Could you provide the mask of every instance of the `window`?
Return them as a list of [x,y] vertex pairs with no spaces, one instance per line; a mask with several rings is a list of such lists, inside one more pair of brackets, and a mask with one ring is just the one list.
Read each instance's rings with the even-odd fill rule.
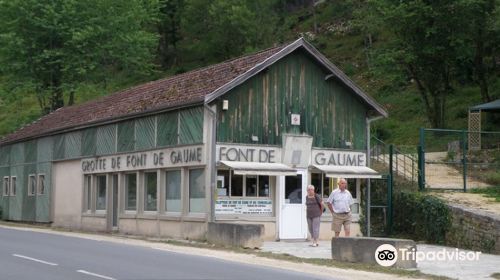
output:
[[16,188],[17,177],[11,177],[10,190],[11,193],[9,194],[12,196],[16,196]]
[[323,173],[312,173],[311,176],[311,183],[315,188],[315,192],[319,194],[321,194],[324,199],[328,198],[331,192],[330,183],[330,178],[324,175],[326,174]]
[[247,175],[246,178],[246,196],[257,196],[257,176],[255,175]]
[[181,170],[174,170],[172,171],[166,171],[166,202],[165,200],[166,206],[166,212],[181,212]]
[[130,173],[125,175],[125,210],[135,211],[137,208],[137,174],[135,173]]
[[145,173],[144,174],[144,211],[157,211],[157,172],[147,172]]
[[107,176],[105,175],[98,175],[96,179],[97,179],[96,202],[96,210],[106,210],[106,194]]
[[193,169],[189,171],[189,212],[205,212],[205,203],[206,205],[205,196],[205,182],[204,169]]
[[217,180],[217,192],[218,196],[229,196],[230,184],[230,171],[228,170],[220,170],[218,171]]
[[298,174],[300,175],[292,176],[285,176],[285,203],[290,204],[301,204],[302,202],[303,197],[306,195],[302,193],[302,175]]
[[91,175],[85,175],[84,178],[84,198],[85,196],[84,205],[84,211],[89,212],[91,212],[92,191],[92,179]]
[[258,194],[259,197],[270,197],[269,176],[258,176],[259,193]]
[[246,195],[248,197],[269,197],[270,193],[269,190],[269,176],[246,175],[246,185],[245,183]]
[[34,196],[36,193],[36,175],[32,174],[33,175],[29,175],[28,182],[28,195],[30,196]]
[[217,188],[217,192],[219,197],[223,196],[238,197],[270,197],[270,193],[269,176],[247,175],[236,175],[233,171],[225,170],[218,170]]
[[359,199],[358,192],[360,187],[360,183],[361,183],[359,179],[347,179],[347,188],[350,192],[353,198],[354,203],[351,206],[351,210],[352,214],[359,214]]
[[350,192],[354,200],[355,199],[358,197],[357,188],[357,181],[358,180],[354,179],[349,178],[351,179],[346,179],[347,181],[347,188]]
[[243,196],[243,181],[244,183],[243,176],[241,175],[235,175],[234,172],[231,172],[231,183],[230,187],[231,191],[230,192],[230,196]]
[[43,174],[39,174],[38,177],[38,185],[37,183],[38,190],[38,194],[41,195],[45,194],[45,175]]
[[3,178],[3,195],[6,196],[10,195],[10,183],[9,178],[8,176]]

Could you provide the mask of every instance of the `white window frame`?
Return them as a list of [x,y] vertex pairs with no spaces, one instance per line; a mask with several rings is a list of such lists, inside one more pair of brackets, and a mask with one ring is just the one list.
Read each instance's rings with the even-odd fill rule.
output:
[[93,182],[93,175],[91,175],[85,174],[83,180],[83,212],[86,213],[91,213],[92,211],[92,200],[93,194],[92,196]]
[[[35,196],[37,192],[37,179],[36,174],[29,174],[28,177],[28,190],[27,195],[30,196]],[[33,183],[35,184],[32,184]]]
[[3,177],[2,192],[3,196],[9,196],[10,194],[10,180],[9,176],[5,176]]
[[[93,196],[94,200],[94,208],[96,213],[99,214],[105,214],[108,206],[107,200],[108,194],[108,187],[107,189],[108,183],[108,178],[107,174],[98,174],[93,176],[95,181],[95,191]],[[97,205],[99,193],[99,181],[98,177],[104,177],[105,179],[105,190],[104,205],[104,209],[97,209]]]
[[[46,192],[46,179],[45,181],[46,176],[45,173],[42,173],[37,175],[37,181],[36,185],[37,191],[36,189],[37,195],[44,195]],[[43,190],[42,188],[43,185]]]
[[[184,206],[183,200],[184,196],[183,191],[183,186],[184,178],[183,180],[184,172],[182,168],[174,168],[176,169],[171,169],[161,170],[164,180],[161,184],[161,188],[163,188],[163,195],[161,199],[164,201],[164,208],[163,210],[165,214],[169,214],[178,215],[183,212],[183,204]],[[168,211],[167,194],[168,192],[167,187],[168,173],[171,172],[175,172],[175,171],[179,172],[180,176],[180,182],[179,188],[180,196],[179,201],[180,199],[180,207],[179,211]]]
[[17,176],[11,176],[10,179],[10,196],[14,196],[14,198],[17,194]]
[[206,177],[206,168],[204,167],[192,167],[187,170],[186,179],[187,177],[187,185],[186,183],[187,189],[187,201],[188,201],[187,205],[187,209],[188,213],[193,214],[206,214],[209,209],[207,209],[207,206],[205,202],[207,198],[208,197],[206,196],[211,194],[207,193],[206,189],[205,180],[204,183],[205,190],[204,188],[205,195],[203,204],[204,203],[205,203],[204,207],[204,211],[200,212],[194,211],[191,210],[191,179],[190,175],[192,171],[197,170],[202,170],[203,174],[203,177]]

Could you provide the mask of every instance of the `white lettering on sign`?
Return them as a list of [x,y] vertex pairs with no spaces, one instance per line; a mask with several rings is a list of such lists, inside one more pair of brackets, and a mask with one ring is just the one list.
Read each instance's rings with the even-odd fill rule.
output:
[[205,160],[203,146],[189,146],[191,147],[173,148],[137,153],[119,155],[85,159],[84,158],[81,162],[82,173],[98,173],[136,170],[178,166],[200,165],[205,163]]
[[352,152],[329,150],[313,150],[312,154],[312,158],[313,164],[320,165],[350,166],[366,166],[366,154],[362,152]]
[[229,199],[217,199],[215,206],[215,213],[219,215],[220,214],[232,214],[265,215],[272,215],[272,200],[245,200],[237,199],[239,200]]
[[232,161],[253,162],[270,163],[274,163],[281,160],[281,149],[274,147],[245,146],[227,146],[217,145],[217,161]]

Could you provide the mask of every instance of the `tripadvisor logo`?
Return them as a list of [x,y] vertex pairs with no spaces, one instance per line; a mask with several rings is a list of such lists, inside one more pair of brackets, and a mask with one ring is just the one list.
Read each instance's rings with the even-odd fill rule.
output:
[[375,254],[375,259],[378,264],[382,266],[386,267],[394,265],[397,261],[398,257],[398,253],[395,247],[389,244],[382,244],[376,249]]
[[417,263],[421,261],[478,261],[481,252],[468,251],[460,250],[456,248],[453,250],[448,250],[444,248],[432,251],[416,251],[415,247],[410,249],[406,248],[402,248],[396,249],[393,245],[387,244],[381,244],[375,251],[375,259],[378,264],[386,267],[394,265],[398,260],[405,261],[416,261]]

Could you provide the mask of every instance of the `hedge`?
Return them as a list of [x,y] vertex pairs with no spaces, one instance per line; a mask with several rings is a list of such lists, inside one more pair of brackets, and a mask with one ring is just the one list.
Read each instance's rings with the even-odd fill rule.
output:
[[446,232],[451,228],[451,214],[449,209],[441,199],[428,195],[416,192],[400,192],[395,194],[393,202],[394,215],[393,226],[393,233],[407,236],[415,240],[419,240],[437,244],[444,244]]

